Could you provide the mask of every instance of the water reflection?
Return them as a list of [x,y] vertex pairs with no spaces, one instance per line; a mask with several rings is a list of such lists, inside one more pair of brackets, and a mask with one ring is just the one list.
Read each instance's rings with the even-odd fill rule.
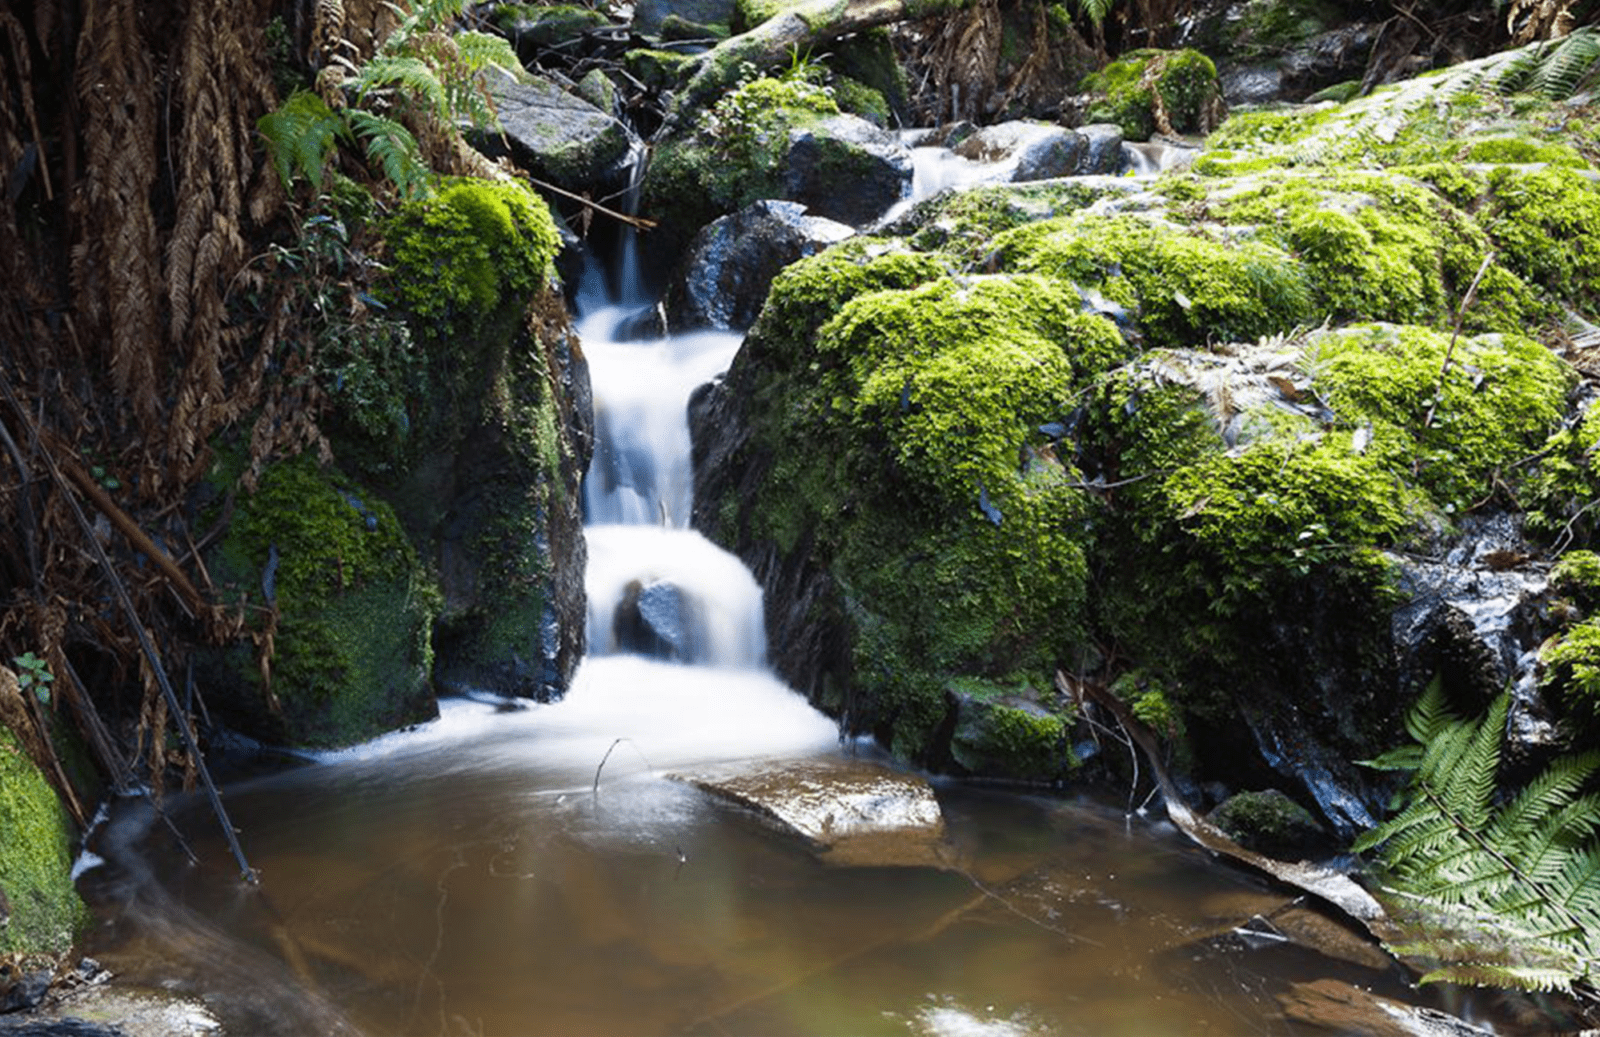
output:
[[[178,983],[205,997],[236,1032],[416,1034],[974,1034],[1329,1033],[1285,1015],[1280,1002],[1292,983],[1331,978],[1415,1000],[1381,955],[1367,964],[1286,944],[1248,946],[1235,935],[1242,922],[1282,909],[1287,899],[1206,858],[1171,832],[1093,804],[1014,798],[951,785],[939,789],[948,827],[943,868],[831,867],[664,773],[697,753],[650,741],[648,729],[594,773],[611,740],[562,734],[558,705],[501,715],[488,703],[453,702],[440,723],[344,757],[230,785],[228,802],[264,878],[257,892],[239,886],[199,804],[175,803],[174,818],[204,863],[190,867],[159,825],[132,803],[102,835],[97,849],[111,862],[84,879],[113,919],[91,949],[130,979]],[[813,741],[810,754],[838,751]]]

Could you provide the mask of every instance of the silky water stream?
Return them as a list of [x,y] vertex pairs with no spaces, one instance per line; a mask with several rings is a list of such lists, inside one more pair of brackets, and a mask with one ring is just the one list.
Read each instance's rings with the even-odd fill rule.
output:
[[[615,341],[642,300],[615,301],[593,271],[580,297],[581,330],[593,375],[600,443],[587,485],[591,651],[565,700],[545,706],[480,697],[444,701],[440,720],[362,747],[231,780],[226,800],[262,884],[242,886],[203,803],[169,796],[168,809],[200,861],[192,865],[146,805],[125,801],[95,835],[93,850],[106,860],[81,879],[102,920],[87,948],[124,979],[201,995],[234,1034],[930,1034],[988,1037],[1041,1034],[1289,1034],[1338,1032],[1305,1019],[1306,984],[1342,983],[1416,1003],[1398,970],[1360,940],[1323,936],[1313,952],[1287,937],[1286,897],[1196,851],[1167,826],[1112,806],[940,784],[946,831],[942,867],[833,867],[667,774],[675,768],[746,758],[811,759],[874,750],[840,743],[835,727],[765,669],[759,588],[739,563],[687,528],[690,487],[685,402],[692,388],[726,368],[739,336],[708,334],[642,342]],[[631,585],[672,603],[679,662],[626,653],[614,616]]]

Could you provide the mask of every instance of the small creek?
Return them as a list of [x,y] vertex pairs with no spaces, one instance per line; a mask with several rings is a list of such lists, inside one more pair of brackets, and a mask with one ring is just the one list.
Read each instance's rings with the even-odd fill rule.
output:
[[[833,866],[670,775],[676,769],[740,759],[810,760],[876,751],[839,742],[835,727],[765,669],[759,588],[739,563],[686,528],[690,489],[685,402],[691,389],[726,367],[740,338],[718,333],[644,342],[616,341],[642,300],[604,292],[596,275],[581,293],[581,328],[595,383],[599,445],[587,489],[591,652],[566,699],[548,706],[470,697],[443,702],[440,720],[365,746],[231,779],[225,796],[262,885],[243,886],[201,800],[169,796],[168,811],[199,860],[192,864],[142,800],[119,803],[92,843],[104,863],[87,871],[81,885],[104,920],[87,949],[125,979],[201,995],[234,1033],[488,1034],[909,1034],[990,1037],[1042,1034],[1319,1034],[1348,1028],[1309,1020],[1305,985],[1337,981],[1414,1005],[1427,1001],[1382,954],[1323,919],[1296,936],[1289,899],[1190,845],[1168,826],[1103,803],[1004,794],[949,782],[936,787],[947,825],[938,863],[919,867]],[[680,662],[625,652],[614,616],[631,588],[665,587]]]

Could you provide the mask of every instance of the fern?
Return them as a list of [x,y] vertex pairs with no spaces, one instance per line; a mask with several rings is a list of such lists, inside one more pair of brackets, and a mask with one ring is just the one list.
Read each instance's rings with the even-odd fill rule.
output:
[[1540,46],[1537,66],[1527,80],[1524,90],[1553,100],[1561,100],[1571,97],[1588,81],[1592,81],[1596,72],[1600,67],[1600,31],[1592,26],[1577,30],[1557,42]]
[[1569,988],[1575,983],[1593,984],[1600,975],[1600,843],[1593,837],[1600,822],[1600,796],[1582,793],[1600,767],[1600,752],[1561,758],[1509,798],[1500,797],[1495,783],[1510,696],[1502,694],[1479,721],[1460,720],[1449,712],[1438,680],[1432,683],[1406,719],[1414,744],[1387,752],[1368,765],[1412,774],[1398,801],[1399,812],[1355,841],[1356,852],[1380,849],[1385,869],[1382,897],[1399,924],[1401,936],[1390,944],[1395,953],[1433,959],[1439,963],[1423,980],[1544,990]]
[[367,157],[378,165],[388,180],[395,185],[403,197],[416,198],[426,193],[431,180],[431,175],[413,135],[398,122],[360,109],[349,109],[348,117],[356,132],[364,142]]
[[1114,5],[1115,0],[1075,0],[1075,4],[1080,14],[1088,18],[1092,25],[1099,28]]
[[269,143],[273,163],[286,188],[291,187],[296,174],[303,176],[316,187],[320,187],[327,166],[337,148],[339,139],[350,139],[350,127],[317,94],[301,90],[295,92],[276,110],[260,118],[256,126]]
[[420,102],[441,119],[448,119],[451,111],[444,85],[436,71],[419,57],[403,55],[377,56],[361,66],[353,85],[358,104],[365,104],[379,96],[389,96],[397,91],[407,96],[413,103]]

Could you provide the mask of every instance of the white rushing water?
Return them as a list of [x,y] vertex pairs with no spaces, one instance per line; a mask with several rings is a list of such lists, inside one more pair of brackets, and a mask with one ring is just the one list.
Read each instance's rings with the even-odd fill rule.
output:
[[[686,403],[694,390],[727,369],[743,338],[739,333],[710,331],[639,340],[627,330],[648,323],[652,304],[638,286],[637,260],[629,243],[619,261],[621,289],[609,288],[597,266],[587,271],[577,300],[578,329],[590,370],[596,418],[595,456],[585,482],[589,651],[565,700],[546,708],[545,728],[575,736],[583,729],[629,737],[651,759],[727,759],[830,751],[837,745],[837,727],[767,671],[761,589],[742,562],[688,527],[693,487]],[[640,654],[640,623],[673,660]]]

